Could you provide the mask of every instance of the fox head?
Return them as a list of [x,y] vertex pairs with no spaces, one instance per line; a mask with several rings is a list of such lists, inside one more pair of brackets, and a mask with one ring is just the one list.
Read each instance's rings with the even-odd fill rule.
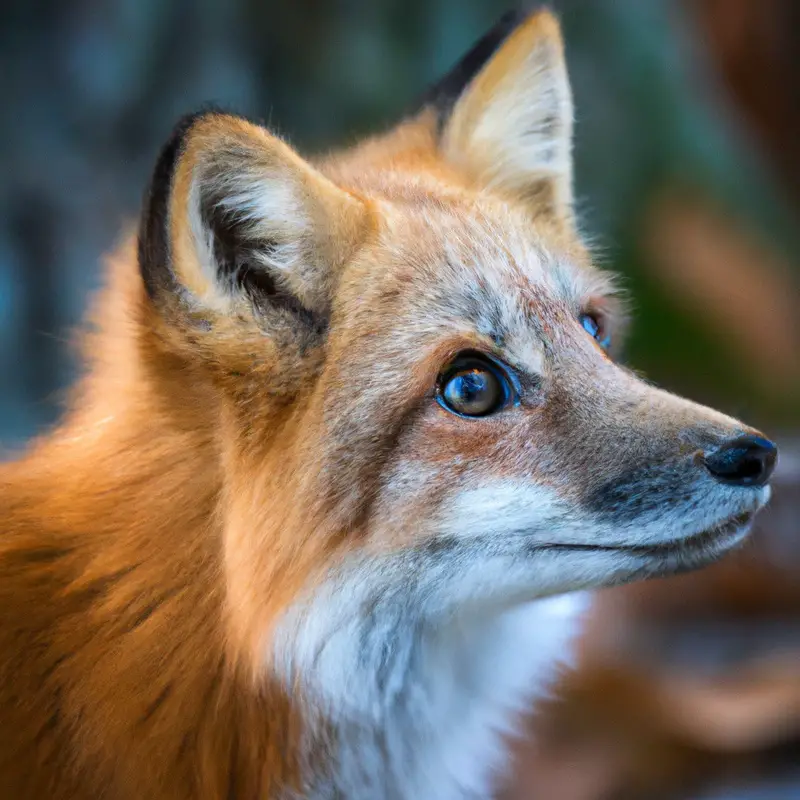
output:
[[[596,267],[579,235],[573,209],[571,144],[572,104],[559,29],[552,15],[506,18],[426,98],[420,111],[387,133],[311,163],[265,128],[224,113],[205,112],[180,124],[158,161],[139,232],[139,264],[159,344],[188,373],[187,403],[202,384],[224,478],[219,510],[232,641],[240,642],[257,662],[302,630],[312,639],[314,623],[303,612],[324,599],[344,628],[355,618],[378,620],[376,608],[429,620],[484,614],[540,597],[701,566],[743,540],[754,514],[766,502],[777,449],[769,440],[737,420],[654,387],[615,361],[623,330],[623,303],[611,277]],[[292,618],[289,634],[276,620]]]

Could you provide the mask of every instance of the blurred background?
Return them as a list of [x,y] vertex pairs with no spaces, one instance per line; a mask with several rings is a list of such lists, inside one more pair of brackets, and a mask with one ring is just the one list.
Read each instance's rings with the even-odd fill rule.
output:
[[[558,0],[550,3],[562,16],[577,107],[576,176],[582,222],[604,264],[624,275],[634,297],[635,315],[627,361],[666,387],[721,408],[769,431],[782,447],[774,500],[748,548],[703,573],[603,592],[583,640],[578,669],[564,678],[558,698],[537,717],[538,737],[519,741],[514,776],[504,791],[508,800],[800,799],[800,204],[800,4],[794,0]],[[0,82],[4,111],[0,118],[0,452],[12,452],[56,420],[65,389],[77,374],[70,343],[90,294],[99,283],[102,255],[112,249],[136,214],[156,152],[179,115],[210,101],[269,123],[305,152],[341,145],[396,120],[508,7],[497,0],[6,0],[0,7]]]

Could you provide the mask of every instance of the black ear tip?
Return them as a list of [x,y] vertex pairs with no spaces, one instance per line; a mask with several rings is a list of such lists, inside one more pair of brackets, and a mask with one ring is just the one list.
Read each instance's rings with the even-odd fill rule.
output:
[[168,209],[173,177],[176,165],[184,149],[189,131],[202,119],[227,112],[209,105],[199,110],[183,116],[175,126],[159,154],[144,199],[138,234],[138,258],[140,272],[149,296],[154,299],[166,289],[174,288],[174,277],[170,267],[170,254],[168,230]]
[[443,78],[429,88],[419,103],[419,107],[426,107],[435,109],[441,126],[450,113],[456,101],[467,86],[490,59],[512,32],[534,13],[534,8],[517,7],[504,13],[496,23]]

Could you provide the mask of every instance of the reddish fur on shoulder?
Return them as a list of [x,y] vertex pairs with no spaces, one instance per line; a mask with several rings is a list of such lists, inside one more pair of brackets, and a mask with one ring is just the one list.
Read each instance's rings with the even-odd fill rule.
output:
[[24,460],[0,467],[4,531],[0,541],[0,650],[3,654],[0,687],[0,780],[3,797],[87,798],[100,796],[166,798],[271,796],[270,786],[291,785],[298,775],[292,756],[301,720],[283,689],[268,683],[251,692],[251,676],[226,648],[225,593],[218,511],[222,489],[215,388],[192,365],[164,348],[162,325],[147,302],[129,248],[111,264],[109,286],[97,301],[99,331],[85,340],[91,370],[77,392],[71,415],[56,432],[36,443]]

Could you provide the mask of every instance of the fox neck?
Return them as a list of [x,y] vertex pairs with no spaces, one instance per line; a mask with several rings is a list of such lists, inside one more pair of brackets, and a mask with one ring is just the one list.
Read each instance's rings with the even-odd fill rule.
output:
[[560,666],[569,660],[571,644],[589,596],[584,593],[541,600],[480,615],[471,612],[431,616],[413,590],[383,593],[378,599],[369,590],[369,579],[363,575],[318,592],[312,604],[287,617],[271,643],[278,670],[288,685],[303,687],[309,710],[303,752],[319,752],[320,742],[332,738],[336,743],[331,768],[312,781],[318,797],[387,798],[402,800],[427,796],[440,798],[489,797],[498,784],[508,748],[503,736],[512,734],[521,714],[548,691]]

